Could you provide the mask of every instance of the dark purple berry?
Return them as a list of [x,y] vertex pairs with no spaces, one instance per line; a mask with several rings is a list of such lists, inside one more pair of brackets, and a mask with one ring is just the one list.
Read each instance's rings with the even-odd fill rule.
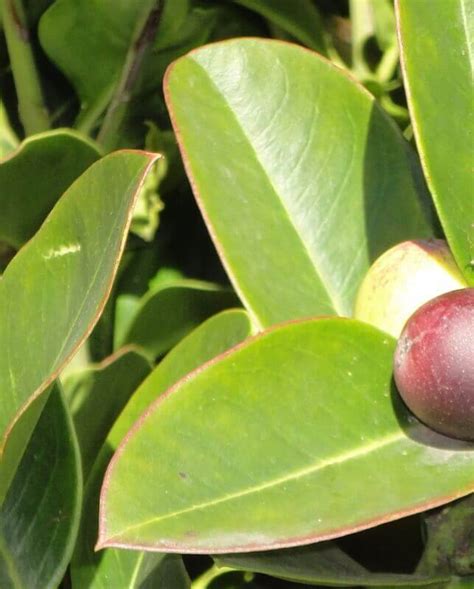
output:
[[466,288],[440,295],[420,307],[408,320],[399,338],[394,360],[394,376],[397,387],[404,401],[413,414],[432,429],[451,437],[474,441],[474,288]]

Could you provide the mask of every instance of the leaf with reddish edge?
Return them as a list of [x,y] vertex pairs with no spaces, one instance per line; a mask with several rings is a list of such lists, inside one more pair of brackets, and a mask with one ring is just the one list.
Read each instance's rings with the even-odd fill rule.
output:
[[108,589],[111,585],[115,587],[129,586],[130,578],[134,578],[137,570],[141,570],[156,562],[156,554],[109,549],[99,553],[94,552],[94,545],[97,539],[99,495],[104,473],[113,453],[128,431],[147,407],[162,393],[191,370],[240,342],[250,335],[251,325],[248,315],[244,310],[231,309],[220,313],[205,321],[174,347],[136,391],[114,424],[96,460],[86,485],[82,520],[79,535],[71,565],[71,573],[74,586],[92,589]]
[[[395,339],[357,320],[325,318],[282,324],[214,359],[180,381],[144,413],[120,446],[108,468],[102,489],[98,548],[116,547],[187,553],[216,553],[258,551],[306,544],[352,533],[451,501],[474,490],[474,446],[438,435],[424,426],[408,413],[392,385],[392,361]],[[141,483],[146,480],[153,480],[153,487]]]
[[108,156],[93,165],[74,182],[59,201],[38,232],[21,250],[8,266],[0,283],[0,437],[0,503],[2,502],[46,398],[44,393],[92,330],[108,298],[125,243],[134,202],[145,177],[156,158],[154,154],[135,151],[121,151]]
[[[474,287],[474,244],[473,155],[474,112],[472,91],[474,66],[474,2],[470,0],[446,0],[437,2],[435,10],[432,2],[409,0],[396,0],[396,11],[402,69],[413,129],[426,178],[445,234],[456,260],[468,283]],[[446,157],[454,153],[454,158]]]
[[264,327],[281,321],[320,315],[351,315],[355,294],[372,261],[392,245],[401,241],[430,235],[431,231],[420,202],[411,166],[411,149],[396,126],[367,91],[341,70],[317,54],[298,46],[277,41],[247,38],[230,40],[202,47],[177,60],[168,70],[164,82],[165,98],[189,179],[209,230],[236,291],[256,322]]

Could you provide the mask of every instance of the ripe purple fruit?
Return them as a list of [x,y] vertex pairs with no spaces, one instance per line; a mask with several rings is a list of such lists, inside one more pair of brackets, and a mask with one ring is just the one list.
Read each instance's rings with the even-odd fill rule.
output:
[[466,288],[441,295],[424,304],[409,318],[398,341],[394,359],[394,376],[397,387],[406,404],[416,417],[433,429],[448,436],[473,441],[474,437],[474,288]]

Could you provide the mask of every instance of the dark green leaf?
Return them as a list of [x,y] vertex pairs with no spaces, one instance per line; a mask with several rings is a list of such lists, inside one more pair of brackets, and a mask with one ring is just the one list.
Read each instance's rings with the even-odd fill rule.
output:
[[417,575],[379,574],[371,573],[347,555],[332,541],[318,544],[290,549],[252,554],[223,555],[215,558],[217,564],[243,570],[248,570],[276,577],[311,585],[347,586],[384,587],[390,588],[424,586],[438,584],[446,578],[441,576]]
[[470,574],[474,576],[474,494],[447,506],[440,510],[433,513],[428,513],[425,517],[428,536],[424,554],[418,566],[418,571],[424,573],[431,571],[462,576]]
[[238,297],[231,291],[210,283],[191,280],[184,280],[168,284],[156,291],[152,291],[143,297],[124,336],[122,341],[116,342],[118,347],[127,344],[137,345],[146,351],[151,357],[155,358],[165,353],[202,322],[214,314],[226,308],[239,305]]
[[55,589],[64,574],[73,550],[79,522],[82,493],[82,481],[79,452],[71,418],[58,388],[54,388],[51,394],[32,436],[4,503],[0,511],[0,586],[4,589]]
[[132,394],[150,371],[151,367],[147,359],[136,350],[124,349],[108,358],[101,363],[78,373],[74,373],[64,380],[65,391],[73,417],[81,451],[83,470],[86,477],[110,429]]
[[33,236],[60,197],[78,176],[82,174],[89,166],[99,158],[99,153],[93,144],[72,131],[55,131],[29,137],[19,148],[0,164],[0,235],[1,239],[17,249]]
[[125,143],[134,145],[138,134],[142,139],[146,128],[140,129],[135,119],[132,129],[122,129],[124,122],[140,113],[143,121],[162,111],[161,81],[165,70],[170,61],[206,40],[215,21],[215,10],[211,7],[191,7],[189,0],[176,0],[164,2],[161,13],[159,0],[119,2],[108,0],[95,4],[87,0],[61,0],[54,3],[41,19],[39,31],[41,43],[45,51],[72,82],[80,98],[82,109],[76,126],[85,132],[92,131],[106,114],[97,139],[109,147],[123,144],[122,133],[130,132],[131,137],[126,137]]
[[323,54],[326,54],[326,46],[324,38],[324,27],[323,22],[318,10],[312,2],[308,0],[298,0],[291,2],[284,0],[233,0],[237,3],[260,14],[276,25],[292,35],[297,40],[308,47]]

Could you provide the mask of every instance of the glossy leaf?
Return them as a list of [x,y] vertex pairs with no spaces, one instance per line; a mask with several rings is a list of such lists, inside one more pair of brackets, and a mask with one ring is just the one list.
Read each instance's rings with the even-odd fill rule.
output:
[[232,291],[211,283],[192,280],[184,280],[168,284],[156,291],[152,291],[143,297],[123,338],[117,345],[131,344],[139,346],[154,358],[164,354],[203,321],[221,310],[239,304],[238,298]]
[[312,3],[305,0],[299,0],[290,3],[286,0],[233,0],[237,3],[260,14],[290,34],[297,40],[308,47],[323,54],[327,53],[324,38],[323,21],[317,9]]
[[176,62],[168,72],[165,84],[166,99],[188,173],[201,209],[228,273],[244,304],[262,326],[282,320],[321,314],[351,314],[355,292],[371,261],[396,241],[430,234],[422,212],[410,170],[408,147],[396,128],[367,92],[329,62],[300,47],[273,41],[241,39],[208,46],[193,52]]
[[441,575],[421,575],[371,573],[347,555],[333,542],[325,542],[320,544],[277,551],[271,551],[253,554],[223,555],[215,558],[218,565],[256,572],[301,583],[312,585],[382,587],[393,589],[397,587],[411,587],[437,585],[448,578]]
[[[472,166],[474,115],[472,92],[474,65],[474,0],[447,0],[437,3],[435,11],[428,2],[408,0],[397,0],[397,10],[401,55],[406,89],[413,127],[425,174],[445,233],[454,255],[469,284],[474,287],[474,263],[473,186]],[[446,154],[456,154],[453,161]]]
[[33,236],[60,197],[78,176],[82,174],[89,166],[99,158],[99,152],[92,142],[71,131],[54,131],[30,137],[25,140],[18,149],[0,164],[0,235],[1,239],[17,249]]
[[137,351],[129,349],[124,349],[101,363],[78,373],[71,374],[64,382],[64,387],[73,417],[81,452],[83,470],[86,477],[110,429],[132,394],[150,371],[151,367],[147,359]]
[[[98,547],[146,548],[151,550],[212,553],[254,551],[305,544],[351,533],[444,503],[474,490],[474,453],[472,444],[454,441],[433,433],[410,416],[392,386],[392,362],[395,340],[367,325],[350,319],[332,318],[291,323],[275,328],[211,362],[187,376],[151,406],[125,438],[109,466],[102,490]],[[153,485],[137,484],[148,479]]]
[[[251,327],[247,314],[241,310],[228,310],[210,318],[185,338],[170,352],[137,390],[113,426],[93,469],[86,488],[82,524],[72,564],[74,587],[87,587],[91,589],[107,589],[111,586],[127,586],[137,567],[148,566],[150,561],[155,562],[153,555],[134,551],[125,551],[112,549],[99,553],[93,551],[97,538],[99,493],[106,467],[114,451],[125,435],[142,413],[160,394],[190,371],[240,342],[250,335]],[[122,564],[117,569],[117,560]]]
[[154,156],[143,152],[123,151],[104,158],[89,168],[66,192],[38,232],[9,264],[0,283],[0,350],[7,351],[0,356],[0,502],[7,489],[41,409],[41,395],[53,381],[93,328],[109,294],[129,226],[132,206],[145,176],[154,160]]
[[4,589],[55,589],[64,574],[73,550],[79,522],[82,494],[82,479],[80,465],[80,457],[72,421],[58,387],[51,394],[32,436],[5,501],[0,511],[0,586]]

